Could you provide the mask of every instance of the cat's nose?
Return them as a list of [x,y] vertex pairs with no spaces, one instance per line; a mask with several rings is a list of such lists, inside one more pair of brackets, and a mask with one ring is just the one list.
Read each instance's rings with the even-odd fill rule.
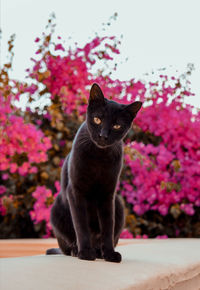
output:
[[100,132],[99,135],[100,139],[105,140],[109,139],[108,138],[108,134],[105,132]]

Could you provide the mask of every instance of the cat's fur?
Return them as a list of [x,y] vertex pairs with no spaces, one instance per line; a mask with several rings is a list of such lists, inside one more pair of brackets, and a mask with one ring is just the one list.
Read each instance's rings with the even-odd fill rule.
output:
[[[61,179],[61,190],[54,203],[51,213],[51,223],[60,248],[47,250],[47,254],[63,253],[66,255],[78,256],[78,258],[86,260],[94,260],[101,257],[107,261],[116,262],[121,262],[121,255],[114,250],[124,225],[124,209],[120,197],[115,194],[116,185],[122,168],[123,150],[123,139],[132,125],[131,124],[142,104],[141,102],[135,102],[129,105],[124,105],[105,99],[103,94],[100,88],[96,83],[91,88],[86,120],[79,129],[74,140],[71,152],[66,158],[62,168]],[[102,124],[96,124],[93,118],[99,118]],[[112,128],[116,124],[122,127],[118,129]]]

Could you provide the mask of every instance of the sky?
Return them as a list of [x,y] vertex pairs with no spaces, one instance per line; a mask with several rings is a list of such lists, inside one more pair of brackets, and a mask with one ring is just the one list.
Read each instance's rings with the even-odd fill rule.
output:
[[[56,33],[66,40],[70,37],[80,45],[84,45],[94,36],[96,31],[100,34],[114,35],[119,38],[123,34],[122,43],[120,49],[121,53],[117,70],[113,76],[122,80],[127,80],[134,77],[138,79],[154,79],[161,73],[178,76],[185,72],[188,63],[193,63],[195,68],[190,79],[192,91],[196,94],[186,101],[200,108],[200,19],[199,15],[200,7],[200,0],[103,0],[99,1],[93,0],[75,0],[71,1],[67,0],[1,0],[0,15],[0,21],[2,33],[0,62],[1,66],[6,60],[7,44],[10,35],[16,33],[15,48],[15,53],[13,65],[12,77],[22,80],[24,80],[26,74],[25,69],[31,66],[30,57],[34,57],[36,46],[33,39],[40,36],[46,25],[50,14],[55,11],[57,24]],[[112,21],[112,25],[107,26],[106,32],[102,31],[102,23],[108,23],[109,19],[117,11],[118,16],[116,21]],[[165,67],[165,71],[159,70]]]

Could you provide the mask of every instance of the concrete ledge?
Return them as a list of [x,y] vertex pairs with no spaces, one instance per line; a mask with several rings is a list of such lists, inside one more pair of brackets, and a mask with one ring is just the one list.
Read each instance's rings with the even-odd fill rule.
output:
[[118,249],[123,257],[122,263],[118,264],[106,262],[102,260],[97,260],[93,262],[79,260],[75,258],[61,255],[57,256],[38,256],[18,258],[4,258],[0,259],[1,266],[0,273],[0,286],[1,290],[24,290],[31,289],[53,290],[57,289],[94,290],[120,289],[129,290],[129,289],[146,290],[170,289],[177,290],[196,290],[200,289],[200,241],[197,239],[169,239],[165,240],[141,240],[127,241],[128,244],[119,246]]

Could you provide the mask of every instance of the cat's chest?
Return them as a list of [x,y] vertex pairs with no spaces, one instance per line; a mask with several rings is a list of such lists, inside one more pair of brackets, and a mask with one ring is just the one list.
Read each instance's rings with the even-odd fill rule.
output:
[[106,169],[108,170],[112,170],[120,164],[122,160],[122,154],[121,150],[112,150],[109,152],[95,152],[88,150],[81,155],[80,158],[82,158],[82,161],[86,163],[88,167],[93,167],[97,169],[105,171]]
[[87,163],[85,163],[85,168],[87,168],[88,173],[92,172],[93,179],[94,177],[101,178],[107,178],[105,177],[109,175],[109,176],[113,174],[114,171],[118,171],[119,163],[120,163],[119,160],[114,162],[113,160],[103,157],[105,158],[97,159],[92,159],[92,158],[87,160]]
[[74,166],[73,166],[76,172],[76,175],[80,175],[86,177],[91,181],[100,180],[104,180],[109,177],[116,176],[118,175],[121,169],[122,163],[122,153],[120,152],[107,152],[103,154],[101,153],[99,154],[95,152],[91,151],[84,151],[82,152],[75,152],[79,154],[74,154],[72,162]]

